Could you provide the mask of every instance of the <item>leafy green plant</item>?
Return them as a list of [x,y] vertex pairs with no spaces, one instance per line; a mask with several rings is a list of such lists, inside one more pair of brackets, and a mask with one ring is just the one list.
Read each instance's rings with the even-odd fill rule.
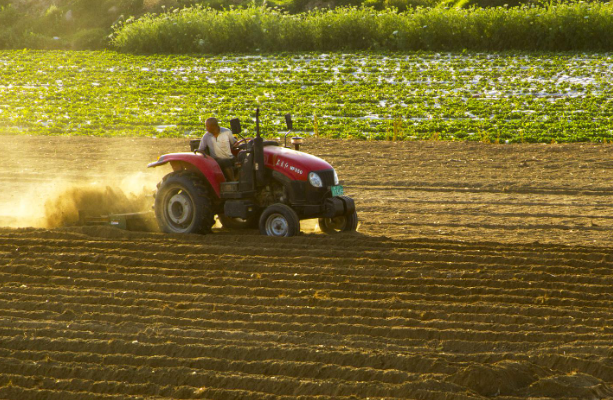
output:
[[291,15],[278,10],[259,7],[221,11],[200,7],[195,7],[157,15],[151,14],[116,27],[113,36],[113,45],[122,52],[145,53],[214,53],[278,51],[402,50],[460,51],[464,50],[487,51],[515,50],[534,51],[605,51],[613,49],[613,3],[573,3],[548,6],[509,8],[503,7],[478,9],[419,8],[401,13],[394,9],[379,11],[369,8],[338,8],[330,10],[316,10],[298,15]]
[[179,55],[137,56],[110,52],[0,51],[0,76],[2,96],[0,107],[0,131],[13,133],[69,135],[201,136],[206,117],[217,116],[225,125],[233,117],[240,117],[248,135],[254,133],[253,109],[262,108],[264,135],[275,137],[282,131],[283,114],[294,114],[296,128],[306,134],[318,133],[324,137],[346,137],[387,140],[395,134],[397,140],[437,139],[499,142],[536,142],[609,141],[613,139],[613,85],[609,78],[613,63],[610,54],[425,52],[381,53],[297,53],[250,55],[188,56]]

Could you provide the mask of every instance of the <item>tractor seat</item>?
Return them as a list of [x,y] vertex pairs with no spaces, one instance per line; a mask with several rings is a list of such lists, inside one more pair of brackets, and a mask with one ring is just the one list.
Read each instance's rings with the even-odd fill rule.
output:
[[200,145],[201,139],[191,139],[190,142],[190,148],[192,152],[196,151],[199,147]]

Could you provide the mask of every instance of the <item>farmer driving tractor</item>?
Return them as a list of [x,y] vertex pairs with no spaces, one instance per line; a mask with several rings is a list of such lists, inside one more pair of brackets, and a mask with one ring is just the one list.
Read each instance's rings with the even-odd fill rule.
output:
[[210,156],[214,158],[222,169],[229,182],[235,180],[234,169],[235,158],[231,151],[231,147],[237,140],[233,135],[231,130],[226,128],[220,127],[216,118],[208,118],[205,122],[205,126],[207,131],[202,138],[198,150],[199,152],[204,153],[208,148]]
[[[300,220],[317,218],[322,231],[328,233],[357,230],[358,219],[354,200],[344,194],[335,170],[329,163],[315,156],[299,151],[300,137],[293,138],[295,150],[277,141],[263,140],[260,130],[259,109],[255,109],[255,138],[236,139],[233,134],[241,135],[240,121],[236,117],[230,121],[231,130],[220,127],[216,118],[207,118],[206,123],[207,133],[200,139],[190,140],[190,151],[160,155],[157,162],[149,163],[148,168],[169,164],[173,170],[162,179],[155,194],[154,210],[161,231],[171,233],[209,233],[215,222],[215,214],[224,227],[249,228],[258,227],[262,234],[270,236],[297,236],[300,232]],[[234,180],[234,159],[232,151],[240,162],[240,180]],[[291,115],[285,117],[289,135],[292,130]],[[208,149],[211,157],[204,157],[196,152],[204,153]],[[225,171],[226,177],[221,176],[220,167]]]

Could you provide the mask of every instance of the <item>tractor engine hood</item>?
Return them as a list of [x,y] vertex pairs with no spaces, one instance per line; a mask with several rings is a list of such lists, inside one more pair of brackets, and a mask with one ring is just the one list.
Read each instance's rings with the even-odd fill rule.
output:
[[266,146],[264,149],[264,159],[265,167],[274,171],[278,171],[293,180],[303,181],[307,181],[309,172],[334,169],[331,165],[322,159],[312,155],[279,146]]

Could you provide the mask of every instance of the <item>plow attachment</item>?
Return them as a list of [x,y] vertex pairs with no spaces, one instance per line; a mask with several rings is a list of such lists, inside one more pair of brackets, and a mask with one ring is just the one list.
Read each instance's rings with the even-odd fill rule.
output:
[[150,211],[134,213],[99,215],[92,211],[84,210],[79,210],[79,220],[78,224],[82,226],[110,226],[129,231],[149,231],[156,230],[157,226],[154,212]]

